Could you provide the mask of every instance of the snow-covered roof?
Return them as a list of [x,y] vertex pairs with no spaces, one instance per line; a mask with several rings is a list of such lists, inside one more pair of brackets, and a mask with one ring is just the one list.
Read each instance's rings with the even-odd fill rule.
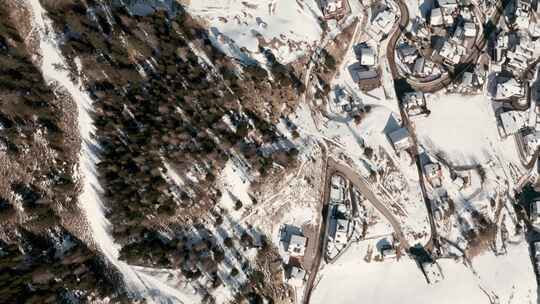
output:
[[528,113],[521,111],[508,111],[500,114],[500,118],[504,129],[507,135],[516,134],[520,130],[525,127],[528,123]]
[[524,87],[513,78],[511,78],[506,81],[502,83],[498,83],[497,86],[497,90],[495,98],[498,99],[505,99],[516,96],[517,97],[522,97],[524,94]]
[[290,276],[292,278],[302,280],[305,278],[306,272],[304,269],[297,267],[293,266],[291,269]]
[[532,21],[529,25],[528,30],[529,34],[532,38],[536,38],[540,37],[540,23],[532,23]]
[[376,61],[376,57],[375,53],[373,49],[368,47],[363,47],[365,48],[360,48],[360,61],[362,65],[365,65],[370,66],[375,65]]
[[424,166],[424,170],[426,174],[429,178],[431,178],[439,176],[440,172],[440,164],[430,163]]
[[464,33],[466,37],[475,37],[476,35],[476,27],[474,23],[472,22],[465,22],[464,27],[463,25],[464,31]]
[[538,223],[540,220],[540,200],[534,200],[531,204],[531,218],[533,222]]
[[342,186],[332,185],[330,191],[330,198],[332,202],[337,203],[342,202],[344,198],[344,190]]
[[292,255],[295,256],[303,256],[305,251],[307,240],[304,236],[298,235],[292,235],[290,239],[287,251]]
[[458,4],[456,0],[438,0],[439,6],[445,8],[457,8],[458,6]]
[[444,58],[455,64],[459,63],[461,57],[456,46],[448,41],[444,41],[439,50],[439,55]]
[[433,26],[439,26],[443,24],[443,18],[442,9],[440,8],[435,8],[431,11],[430,24]]
[[394,146],[396,150],[404,150],[408,148],[412,145],[409,134],[408,130],[404,127],[401,128],[396,130],[387,135]]
[[376,15],[372,22],[373,28],[377,34],[381,34],[382,32],[387,33],[391,28],[395,19],[395,16],[393,12],[388,9],[380,12]]
[[465,72],[462,77],[462,85],[464,86],[471,87],[473,84],[473,73],[469,72]]

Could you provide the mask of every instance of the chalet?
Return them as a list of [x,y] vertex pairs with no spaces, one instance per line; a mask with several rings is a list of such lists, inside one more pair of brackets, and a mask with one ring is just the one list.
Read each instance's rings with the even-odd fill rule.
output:
[[306,276],[306,272],[304,269],[294,266],[292,266],[287,273],[287,282],[292,285],[298,287],[302,285]]
[[287,251],[291,256],[299,257],[304,256],[307,242],[307,240],[304,236],[298,235],[292,235],[290,238],[288,246]]
[[454,65],[459,63],[461,59],[461,57],[465,52],[465,50],[462,50],[460,47],[449,41],[444,41],[440,46],[437,51],[438,55],[442,57],[446,62],[450,64],[454,64]]
[[349,5],[347,0],[322,0],[321,3],[323,14],[325,19],[335,19],[337,20],[342,18],[349,13]]
[[390,246],[384,246],[386,247],[382,248],[381,253],[384,258],[389,258],[396,257],[397,255],[397,251],[393,246],[389,245]]
[[449,10],[453,10],[458,8],[458,2],[455,0],[438,0],[438,3],[441,8],[444,8]]
[[335,203],[339,203],[343,201],[344,199],[344,193],[345,187],[343,178],[337,175],[333,175],[331,179],[330,192],[330,197],[331,201]]
[[421,115],[421,114],[425,113],[427,109],[425,96],[424,96],[423,92],[417,91],[412,92],[408,92],[404,94],[403,99],[403,106],[407,113],[411,116]]
[[348,239],[347,235],[349,230],[349,222],[348,220],[339,218],[335,220],[335,232],[333,238],[335,243],[340,244],[346,244]]
[[530,220],[534,226],[540,224],[540,199],[536,199],[531,203],[530,216]]
[[531,22],[529,25],[528,30],[528,32],[531,38],[535,39],[540,38],[540,23],[536,22],[536,23]]
[[407,44],[402,44],[398,46],[397,51],[398,56],[401,61],[408,64],[412,64],[416,59],[418,56],[418,52],[417,48],[411,45]]
[[470,72],[464,72],[462,78],[462,82],[463,87],[468,88],[472,88],[474,85],[474,74]]
[[413,144],[412,140],[407,129],[408,128],[403,127],[399,129],[392,132],[388,134],[388,137],[395,150],[398,152],[403,151],[411,147]]
[[525,97],[525,87],[520,83],[513,78],[509,78],[502,82],[497,83],[496,93],[493,99],[497,101],[506,100],[512,98],[521,98]]
[[535,243],[534,241],[534,254],[536,259],[539,259],[540,257],[540,241],[536,241]]
[[476,27],[476,25],[472,22],[465,22],[464,27],[463,25],[464,31],[465,38],[466,37],[475,37],[477,32]]
[[429,163],[424,166],[424,171],[427,179],[434,188],[439,188],[442,184],[442,182],[441,177],[442,177],[440,164],[436,163]]
[[435,8],[431,10],[431,14],[430,21],[431,26],[442,26],[444,22],[443,17],[442,9],[440,8]]
[[360,63],[363,65],[368,66],[372,66],[376,64],[376,55],[374,49],[369,47],[362,47],[364,48],[360,48]]
[[521,111],[506,111],[499,114],[500,120],[502,129],[503,128],[505,136],[513,135],[517,133],[528,125],[528,121],[529,117],[527,112]]

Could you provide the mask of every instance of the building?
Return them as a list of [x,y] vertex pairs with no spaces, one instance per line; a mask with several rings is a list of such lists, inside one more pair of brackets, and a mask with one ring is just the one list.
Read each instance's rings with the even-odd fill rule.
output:
[[398,56],[400,60],[404,63],[411,64],[415,61],[418,56],[418,52],[417,48],[409,44],[402,44],[398,46],[397,51]]
[[330,192],[330,197],[331,201],[335,203],[339,203],[343,201],[344,199],[344,194],[345,186],[343,178],[337,175],[333,175],[331,179]]
[[422,75],[424,74],[425,62],[425,57],[419,57],[415,60],[414,65],[414,69],[413,67],[414,74],[418,75]]
[[466,88],[473,88],[474,84],[473,78],[474,74],[470,72],[464,72],[462,78],[462,86]]
[[306,271],[303,269],[295,266],[291,266],[288,272],[287,278],[287,282],[292,285],[298,287],[303,285],[305,277],[306,277]]
[[[396,18],[396,15],[388,8],[379,12],[372,21],[371,25],[372,25],[369,29],[368,34],[373,38],[381,38],[384,34],[388,34],[393,25]],[[380,39],[375,39],[378,40]]]
[[415,92],[410,92],[404,93],[403,100],[403,106],[407,113],[411,116],[421,115],[421,114],[425,113],[427,109],[425,96],[424,96],[423,92],[417,91],[413,91]]
[[349,7],[348,2],[347,0],[323,0],[321,1],[322,7],[322,11],[325,19],[340,19],[347,15],[349,11]]
[[463,54],[465,54],[466,50],[462,47],[461,46],[457,46],[449,41],[444,41],[440,46],[438,50],[437,51],[439,56],[441,56],[447,63],[452,64],[454,65],[459,63]]
[[442,9],[440,8],[435,8],[431,10],[430,25],[433,26],[440,26],[444,24]]
[[536,241],[535,243],[534,241],[534,248],[535,258],[538,260],[540,257],[540,241]]
[[307,242],[307,240],[304,236],[298,235],[294,234],[296,235],[291,235],[288,246],[287,251],[291,256],[299,257],[304,256]]
[[441,168],[440,164],[436,163],[429,163],[424,166],[424,170],[426,177],[430,183],[434,188],[439,188],[442,184],[441,176],[442,178]]
[[429,39],[430,35],[427,29],[424,19],[417,16],[413,21],[411,29],[411,34],[415,37],[426,39]]
[[517,8],[515,13],[516,17],[515,22],[518,28],[521,29],[527,29],[528,26],[530,21],[529,15],[531,10],[531,1],[529,0],[518,0],[517,3]]
[[458,8],[458,2],[455,0],[439,0],[437,1],[440,7],[443,8],[450,10],[454,10]]
[[376,64],[376,55],[374,49],[373,49],[369,47],[362,47],[364,48],[360,48],[360,63],[363,65],[368,66],[372,66]]
[[477,32],[476,27],[476,25],[472,22],[465,22],[464,27],[463,25],[464,33],[465,37],[475,37]]
[[345,219],[337,218],[335,221],[336,228],[335,229],[335,233],[333,237],[335,243],[340,244],[346,244],[348,239],[347,235],[349,230],[349,221]]
[[374,79],[378,79],[378,74],[376,70],[375,69],[371,69],[367,67],[362,65],[360,62],[356,62],[348,67],[349,72],[352,78],[356,83],[360,83],[367,80]]
[[532,202],[531,201],[530,220],[534,226],[540,224],[540,199],[537,199]]
[[534,39],[540,38],[540,23],[536,22],[537,23],[532,23],[532,21],[529,25],[528,30],[530,37]]
[[525,147],[525,148],[529,154],[533,154],[540,145],[540,131],[538,130],[533,130],[528,132],[523,136],[523,140]]
[[514,78],[509,78],[502,82],[497,83],[496,93],[493,99],[497,101],[510,99],[511,98],[525,98],[525,87],[521,84],[517,82]]
[[394,247],[390,246],[385,246],[381,251],[382,256],[385,258],[389,258],[396,257],[397,255],[397,251]]
[[465,29],[462,27],[457,27],[454,32],[451,39],[452,41],[453,42],[457,44],[463,44],[463,43],[465,36]]
[[528,113],[523,111],[505,111],[507,112],[502,112],[499,116],[501,123],[502,128],[504,129],[504,133],[506,136],[513,135],[517,133],[521,130],[528,126]]
[[401,128],[392,132],[388,134],[388,137],[391,143],[394,147],[394,148],[397,152],[405,150],[409,148],[413,145],[412,139],[410,137],[408,130],[404,127]]
[[349,72],[353,81],[357,83],[360,89],[365,91],[369,91],[376,88],[380,86],[380,76],[377,67],[370,67],[363,65],[359,62],[356,62],[348,67]]
[[540,55],[540,41],[530,39],[528,35],[521,35],[519,38],[519,43],[512,52],[507,52],[507,56],[509,59],[508,66],[507,64],[508,69],[518,75],[524,72],[533,61],[537,59]]

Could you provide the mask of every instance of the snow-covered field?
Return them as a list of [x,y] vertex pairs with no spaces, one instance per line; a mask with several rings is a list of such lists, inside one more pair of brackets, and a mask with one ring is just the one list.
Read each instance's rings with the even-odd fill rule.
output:
[[380,262],[372,261],[368,263],[364,259],[370,243],[366,241],[354,245],[334,264],[326,265],[319,274],[320,281],[313,292],[311,303],[316,304],[330,303],[351,304],[361,303],[378,304],[396,303],[409,304],[424,304],[439,303],[443,304],[470,303],[480,304],[485,303],[500,303],[519,304],[536,303],[536,283],[526,244],[522,243],[510,247],[508,255],[496,257],[491,253],[480,256],[472,261],[472,268],[465,266],[462,262],[449,259],[438,259],[445,279],[435,284],[427,284],[426,280],[416,262],[405,256],[398,261],[393,259]]
[[[317,18],[322,15],[316,0],[303,0],[299,1],[287,0],[203,0],[188,1],[187,8],[189,13],[201,19],[208,25],[211,38],[215,44],[230,56],[243,60],[260,58],[259,47],[270,48],[279,61],[285,64],[293,61],[303,54],[320,39],[322,31]],[[241,51],[242,47],[251,53],[251,58],[246,58],[246,54]]]
[[483,95],[466,96],[451,94],[453,95],[436,95],[428,97],[428,107],[432,113],[427,117],[417,118],[413,120],[420,143],[427,149],[437,152],[443,152],[449,161],[458,166],[484,163],[497,156],[516,164],[520,163],[514,141],[511,137],[503,141],[499,137],[495,116],[491,106],[491,102]]

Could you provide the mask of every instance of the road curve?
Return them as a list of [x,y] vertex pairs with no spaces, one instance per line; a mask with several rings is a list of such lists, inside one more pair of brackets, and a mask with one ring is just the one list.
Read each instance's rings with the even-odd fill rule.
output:
[[363,177],[360,175],[350,167],[329,157],[328,164],[330,172],[338,172],[349,180],[354,186],[358,188],[363,196],[389,221],[393,228],[396,235],[400,241],[400,246],[407,250],[410,248],[409,244],[401,228],[401,224],[385,205],[373,192]]

